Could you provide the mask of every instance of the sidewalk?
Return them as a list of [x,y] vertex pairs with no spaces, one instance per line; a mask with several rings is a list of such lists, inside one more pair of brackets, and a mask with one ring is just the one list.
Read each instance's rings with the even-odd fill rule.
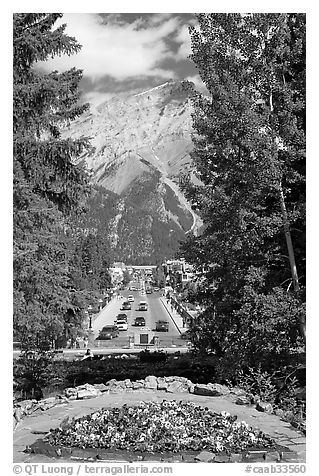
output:
[[183,326],[183,319],[181,315],[175,310],[167,300],[165,297],[161,297],[160,300],[165,308],[169,314],[175,325],[181,334],[182,334],[188,330],[188,327],[186,323]]

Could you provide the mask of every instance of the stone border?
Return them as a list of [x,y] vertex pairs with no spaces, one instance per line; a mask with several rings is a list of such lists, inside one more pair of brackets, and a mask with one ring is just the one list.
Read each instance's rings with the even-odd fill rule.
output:
[[187,378],[178,376],[159,377],[151,376],[147,376],[146,378],[134,381],[127,379],[120,381],[113,379],[103,383],[93,385],[89,384],[66,388],[62,394],[40,400],[26,400],[14,403],[13,414],[13,428],[15,429],[18,423],[22,420],[24,416],[32,414],[34,411],[39,410],[45,411],[57,405],[66,403],[73,400],[82,400],[97,397],[105,393],[117,394],[118,393],[127,393],[141,391],[148,392],[157,391],[161,391],[169,393],[191,393],[197,395],[216,397],[223,396],[228,396],[234,402],[239,405],[254,405],[259,412],[273,413],[280,417],[283,415],[282,409],[273,411],[273,406],[269,403],[260,401],[258,397],[248,393],[241,389],[237,388],[228,388],[227,386],[216,383],[200,384],[195,384]]
[[284,462],[296,463],[300,462],[297,453],[277,444],[275,448],[255,450],[244,450],[239,453],[233,453],[227,454],[224,452],[216,453],[206,450],[174,453],[170,452],[154,453],[137,451],[131,452],[125,450],[96,448],[87,448],[83,449],[76,447],[64,447],[50,444],[43,439],[39,439],[29,447],[28,452],[34,454],[39,454],[47,456],[51,458],[71,458],[75,460],[88,461],[92,462],[99,461],[115,462],[122,461],[130,463],[141,461],[147,462],[186,463],[202,462],[207,463],[268,463],[272,462],[279,463],[286,463]]

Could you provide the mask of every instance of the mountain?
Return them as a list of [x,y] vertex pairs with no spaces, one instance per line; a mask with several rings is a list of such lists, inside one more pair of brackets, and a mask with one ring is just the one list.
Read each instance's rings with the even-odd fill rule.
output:
[[114,255],[117,260],[135,263],[159,262],[174,255],[180,243],[189,232],[197,233],[201,223],[179,189],[178,185],[180,174],[190,169],[190,153],[192,149],[192,109],[189,97],[189,85],[188,81],[178,82],[170,81],[147,91],[137,92],[114,97],[95,107],[65,128],[65,134],[74,138],[82,136],[89,137],[91,146],[83,153],[80,160],[86,163],[96,188],[95,197],[89,201],[89,221],[97,226],[106,225],[105,229],[108,234]]

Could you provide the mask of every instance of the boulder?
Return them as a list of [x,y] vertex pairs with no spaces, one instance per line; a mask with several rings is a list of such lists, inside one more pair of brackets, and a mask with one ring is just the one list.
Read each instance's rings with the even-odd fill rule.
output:
[[133,389],[133,390],[137,390],[143,388],[144,388],[144,381],[143,383],[139,381],[134,381],[133,383],[132,381]]
[[174,376],[176,377],[171,377],[173,380],[170,381],[177,381],[185,383],[187,383],[188,379],[186,377],[178,376]]
[[188,392],[188,387],[185,382],[175,380],[175,381],[172,382],[168,384],[168,386],[166,390],[169,393],[175,393]]
[[14,417],[16,421],[17,422],[21,421],[21,420],[23,416],[23,412],[21,408],[17,407],[16,409],[15,407],[14,413]]
[[274,414],[280,418],[282,418],[285,414],[285,412],[281,409],[278,408],[274,410]]
[[242,389],[237,387],[234,387],[230,389],[230,393],[235,395],[238,396],[247,396],[247,392],[246,391]]
[[18,402],[17,405],[19,407],[22,409],[23,413],[26,413],[33,408],[36,403],[37,405],[37,400],[23,400],[25,401]]
[[126,388],[133,388],[133,385],[130,379],[125,379],[124,381]]
[[266,402],[259,401],[256,405],[256,410],[262,412],[271,413],[273,412],[273,408],[271,404]]
[[173,376],[165,376],[164,378],[166,382],[171,382],[175,380],[175,377]]
[[251,400],[247,397],[244,395],[240,396],[239,395],[235,402],[238,405],[249,405],[251,404]]
[[73,387],[69,387],[71,388],[66,388],[64,392],[65,396],[68,398],[72,397],[77,395],[77,389]]
[[204,384],[199,384],[195,385],[194,392],[194,394],[206,396],[220,396],[225,395],[229,393],[229,389],[225,386],[220,384],[212,384],[210,383],[206,385]]
[[166,390],[168,388],[169,382],[166,381],[165,378],[159,377],[157,379],[157,389],[160,390]]
[[145,388],[148,389],[157,389],[157,378],[154,376],[149,376],[145,378]]
[[194,459],[197,461],[204,462],[206,463],[214,461],[216,456],[214,453],[207,451],[204,450],[197,455],[196,455]]
[[108,388],[104,383],[100,383],[98,384],[94,384],[94,388],[101,391],[101,392],[105,392],[109,389]]
[[58,404],[59,401],[54,397],[50,397],[39,401],[38,404],[38,408],[39,408],[44,411],[49,409],[53,407]]
[[76,387],[77,393],[77,399],[92,398],[100,395],[103,393],[98,389],[94,387],[96,386],[89,384],[85,384]]

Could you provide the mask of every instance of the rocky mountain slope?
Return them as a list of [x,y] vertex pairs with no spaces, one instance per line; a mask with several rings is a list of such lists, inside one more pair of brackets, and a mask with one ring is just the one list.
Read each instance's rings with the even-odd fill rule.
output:
[[[191,135],[192,131],[191,107],[187,82],[169,82],[147,91],[123,95],[113,98],[94,108],[67,127],[65,134],[74,137],[85,136],[90,138],[90,147],[80,159],[86,163],[91,173],[93,183],[99,187],[100,206],[103,201],[104,217],[99,218],[108,222],[108,232],[116,258],[126,261],[135,262],[159,261],[173,256],[178,247],[179,241],[184,239],[187,233],[192,232],[197,233],[201,222],[187,202],[178,187],[179,175],[190,167],[190,153],[192,149]],[[91,209],[91,214],[97,220],[96,210]]]

